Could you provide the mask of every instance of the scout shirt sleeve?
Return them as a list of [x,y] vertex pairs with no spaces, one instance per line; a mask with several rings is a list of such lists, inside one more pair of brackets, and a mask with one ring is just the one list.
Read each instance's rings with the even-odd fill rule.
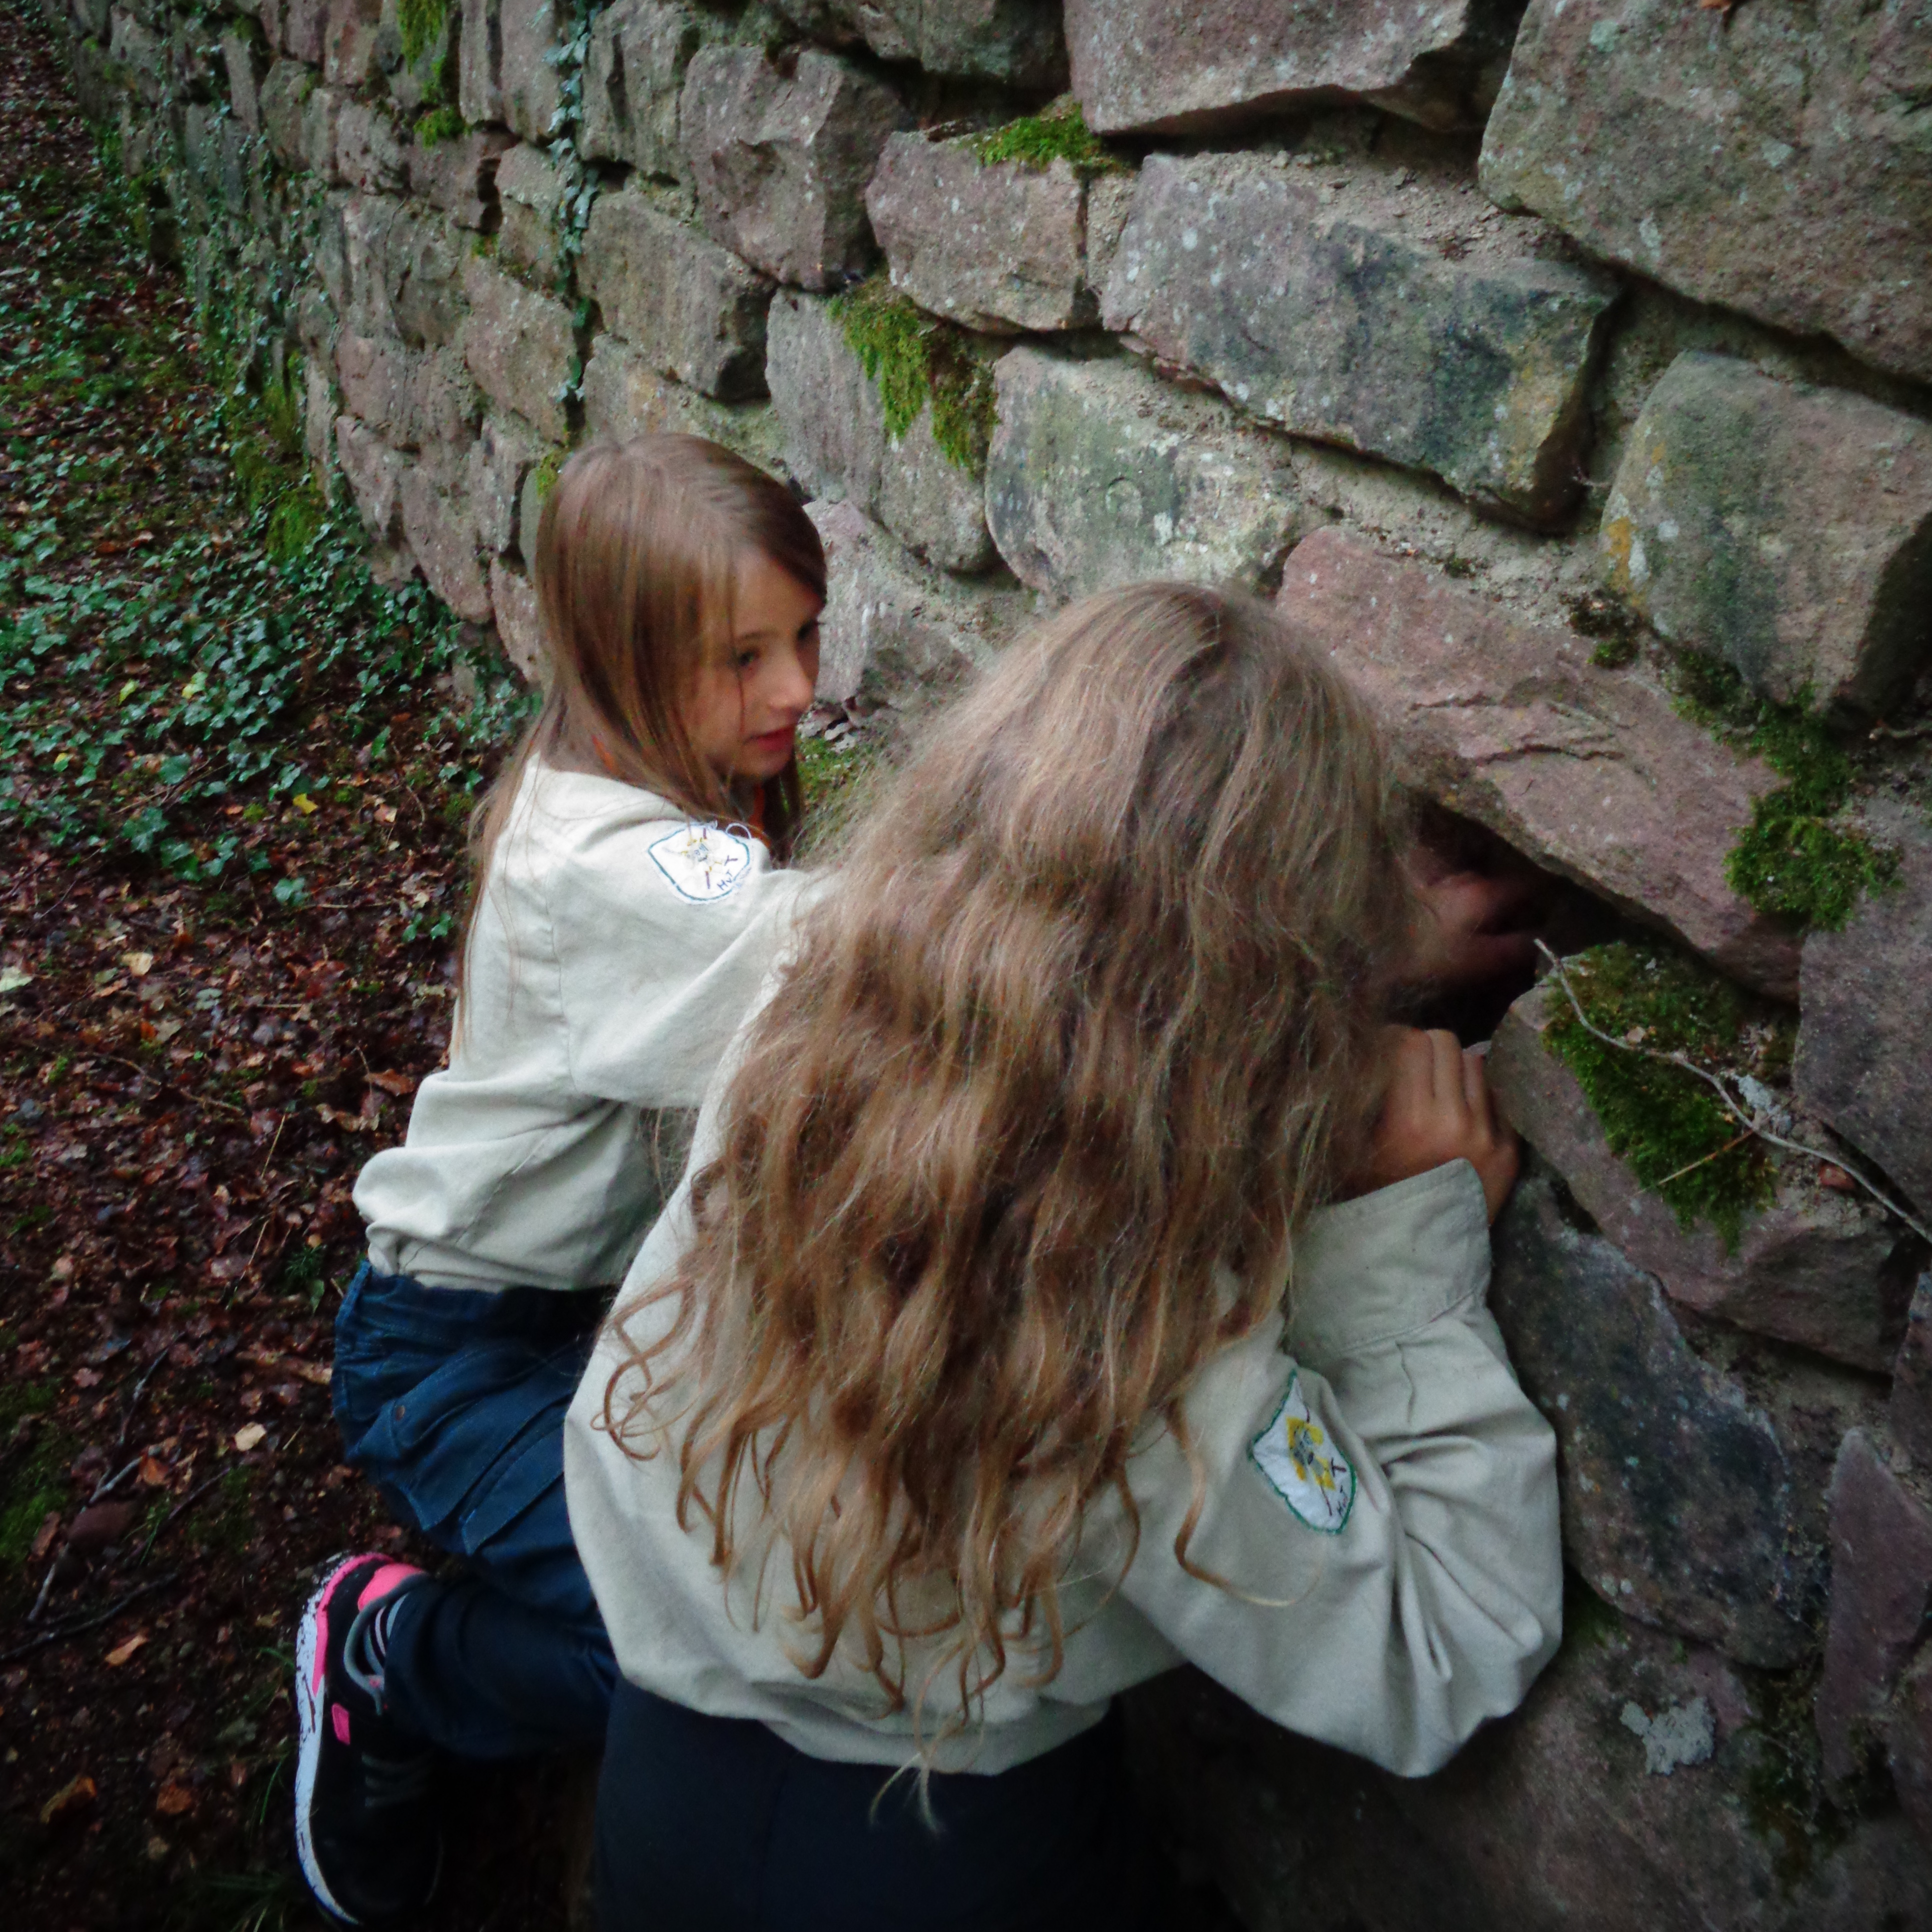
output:
[[760,843],[740,833],[677,820],[616,824],[581,838],[548,882],[548,900],[556,942],[560,994],[572,1084],[590,1096],[647,1108],[696,1107],[702,1100],[726,1045],[755,1001],[766,972],[784,942],[804,880],[801,874],[777,868]]
[[1187,1558],[1223,1585],[1190,1575],[1174,1550],[1192,1493],[1185,1455],[1166,1430],[1130,1466],[1142,1534],[1123,1592],[1188,1658],[1272,1720],[1411,1776],[1440,1767],[1483,1721],[1513,1710],[1555,1651],[1560,1636],[1562,1574],[1553,1432],[1520,1389],[1484,1300],[1490,1252],[1482,1190],[1473,1167],[1461,1160],[1315,1216],[1298,1241],[1288,1347],[1276,1321],[1210,1364],[1184,1405],[1208,1486]]

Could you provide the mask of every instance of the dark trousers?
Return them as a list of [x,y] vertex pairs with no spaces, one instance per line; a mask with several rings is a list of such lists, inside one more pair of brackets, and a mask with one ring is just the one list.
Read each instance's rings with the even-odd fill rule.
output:
[[1041,1757],[997,1775],[934,1775],[929,1790],[937,1830],[922,1817],[914,1781],[876,1766],[835,1763],[802,1754],[758,1722],[708,1718],[620,1683],[614,1700],[598,1796],[596,1890],[600,1932],[1138,1932],[1150,1924],[1151,1867],[1122,1771],[1116,1718]]
[[338,1320],[333,1400],[348,1460],[374,1480],[398,1517],[466,1563],[463,1575],[415,1586],[399,1601],[389,1625],[385,1688],[398,1720],[434,1744],[464,1757],[495,1760],[546,1749],[601,1744],[616,1673],[611,1649],[569,1529],[562,1478],[562,1422],[590,1353],[602,1298],[524,1288],[490,1294],[425,1287],[410,1277],[379,1276],[364,1265],[352,1284]]

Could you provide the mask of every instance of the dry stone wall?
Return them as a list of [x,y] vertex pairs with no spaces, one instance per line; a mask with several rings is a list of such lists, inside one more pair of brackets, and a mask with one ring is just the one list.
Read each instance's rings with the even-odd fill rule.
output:
[[1138,1756],[1166,1826],[1252,1928],[1898,1928],[1932,1923],[1932,0],[47,0],[88,106],[146,194],[154,248],[178,252],[265,395],[297,414],[317,487],[355,505],[383,574],[416,576],[539,676],[530,536],[558,461],[586,438],[678,428],[717,438],[787,478],[809,504],[832,564],[820,698],[880,722],[928,711],[1044,608],[1150,574],[1234,580],[1272,598],[1368,695],[1408,781],[1454,837],[1525,867],[1571,958],[1504,1014],[1471,1015],[1533,1162],[1498,1230],[1495,1304],[1525,1385],[1557,1428],[1572,1594],[1564,1648],[1526,1706],[1435,1778],[1406,1784],[1271,1730],[1190,1672],[1133,1701]]

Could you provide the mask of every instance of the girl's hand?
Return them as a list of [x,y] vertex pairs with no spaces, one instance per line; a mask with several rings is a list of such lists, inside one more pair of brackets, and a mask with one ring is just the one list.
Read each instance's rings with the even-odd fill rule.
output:
[[1533,957],[1532,938],[1522,927],[1531,896],[1530,883],[1522,876],[1494,874],[1458,866],[1424,844],[1417,846],[1405,862],[1423,914],[1402,976],[1404,983],[1451,988],[1477,984],[1524,970]]
[[1484,1057],[1479,1048],[1463,1049],[1451,1033],[1391,1027],[1388,1029],[1389,1082],[1358,1192],[1370,1192],[1427,1172],[1459,1157],[1469,1160],[1481,1180],[1490,1220],[1492,1222],[1516,1179],[1520,1161],[1516,1136],[1496,1114],[1487,1088]]

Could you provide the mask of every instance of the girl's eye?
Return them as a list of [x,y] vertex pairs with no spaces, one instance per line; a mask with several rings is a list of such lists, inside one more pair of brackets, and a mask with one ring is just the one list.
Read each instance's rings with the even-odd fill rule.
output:
[[758,661],[758,652],[754,650],[746,649],[735,653],[733,662],[734,669],[740,672],[747,671],[754,667]]

